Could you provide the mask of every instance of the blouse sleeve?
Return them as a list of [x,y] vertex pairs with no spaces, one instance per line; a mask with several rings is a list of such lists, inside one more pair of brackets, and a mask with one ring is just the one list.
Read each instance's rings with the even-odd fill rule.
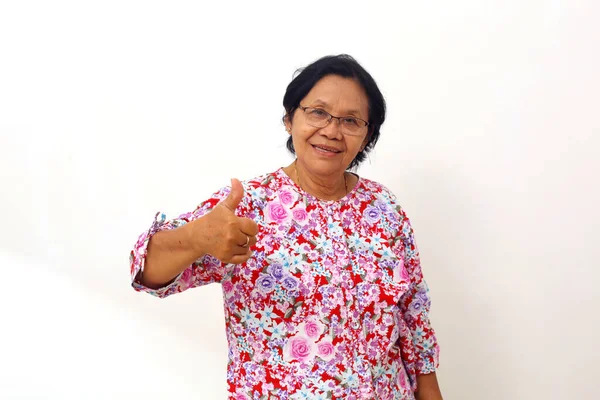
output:
[[400,227],[404,246],[404,265],[410,278],[410,285],[408,290],[402,297],[400,301],[401,311],[411,333],[416,357],[416,373],[420,375],[434,372],[439,366],[439,346],[428,316],[431,304],[428,286],[423,276],[418,249],[414,237],[414,233],[410,221],[402,209],[400,209]]
[[[200,204],[194,211],[183,214],[174,219],[167,219],[165,214],[160,212],[156,214],[154,221],[148,230],[141,234],[130,253],[130,272],[131,284],[134,290],[148,293],[159,298],[163,298],[173,294],[182,292],[188,289],[222,281],[225,274],[225,267],[222,262],[210,255],[206,255],[199,259],[189,266],[172,281],[161,288],[153,289],[142,284],[139,280],[139,276],[143,273],[148,244],[152,236],[158,232],[177,228],[195,220],[210,212],[215,206],[229,194],[231,187],[224,187]],[[247,204],[246,195],[235,212],[239,216],[243,215]]]

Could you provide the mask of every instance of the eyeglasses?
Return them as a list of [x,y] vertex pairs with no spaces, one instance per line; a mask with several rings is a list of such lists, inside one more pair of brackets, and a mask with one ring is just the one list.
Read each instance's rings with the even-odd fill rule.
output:
[[305,114],[307,123],[313,127],[322,128],[326,127],[333,119],[337,119],[342,133],[351,136],[358,136],[364,133],[364,128],[368,126],[368,122],[356,117],[351,116],[337,117],[320,108],[307,107],[299,106],[299,107]]

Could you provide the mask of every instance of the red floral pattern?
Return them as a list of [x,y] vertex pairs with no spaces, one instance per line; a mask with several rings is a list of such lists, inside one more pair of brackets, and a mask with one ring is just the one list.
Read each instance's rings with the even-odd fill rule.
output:
[[157,231],[176,228],[207,213],[230,192],[226,186],[191,212],[169,221],[160,213],[151,228],[140,236],[130,256],[133,288],[161,298],[209,283],[221,283],[225,302],[226,332],[229,344],[228,387],[231,399],[413,399],[417,375],[433,372],[438,367],[439,347],[428,317],[430,302],[410,222],[391,192],[378,183],[362,178],[347,196],[337,201],[321,201],[303,191],[281,170],[244,182],[245,196],[236,211],[237,215],[252,218],[260,226],[252,257],[246,263],[238,265],[224,264],[209,255],[198,260],[167,286],[156,290],[144,287],[135,278],[143,269],[148,240]]

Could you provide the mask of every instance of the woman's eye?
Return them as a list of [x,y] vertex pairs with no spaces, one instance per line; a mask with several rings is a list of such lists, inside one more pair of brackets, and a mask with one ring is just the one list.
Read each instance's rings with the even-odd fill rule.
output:
[[315,116],[322,117],[327,115],[328,114],[324,111],[319,109],[314,109],[310,112]]
[[354,125],[358,126],[358,122],[357,119],[349,117],[347,117],[343,119],[343,123],[349,125]]

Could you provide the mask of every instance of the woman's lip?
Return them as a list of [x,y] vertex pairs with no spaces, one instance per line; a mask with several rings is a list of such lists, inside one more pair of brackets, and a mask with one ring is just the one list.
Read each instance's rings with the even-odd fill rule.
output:
[[336,157],[342,153],[325,150],[314,145],[312,145],[313,149],[314,149],[317,156],[327,158],[332,158]]
[[336,153],[340,153],[342,151],[328,146],[315,145],[313,144],[312,146],[318,149],[322,149],[323,150],[332,152]]

